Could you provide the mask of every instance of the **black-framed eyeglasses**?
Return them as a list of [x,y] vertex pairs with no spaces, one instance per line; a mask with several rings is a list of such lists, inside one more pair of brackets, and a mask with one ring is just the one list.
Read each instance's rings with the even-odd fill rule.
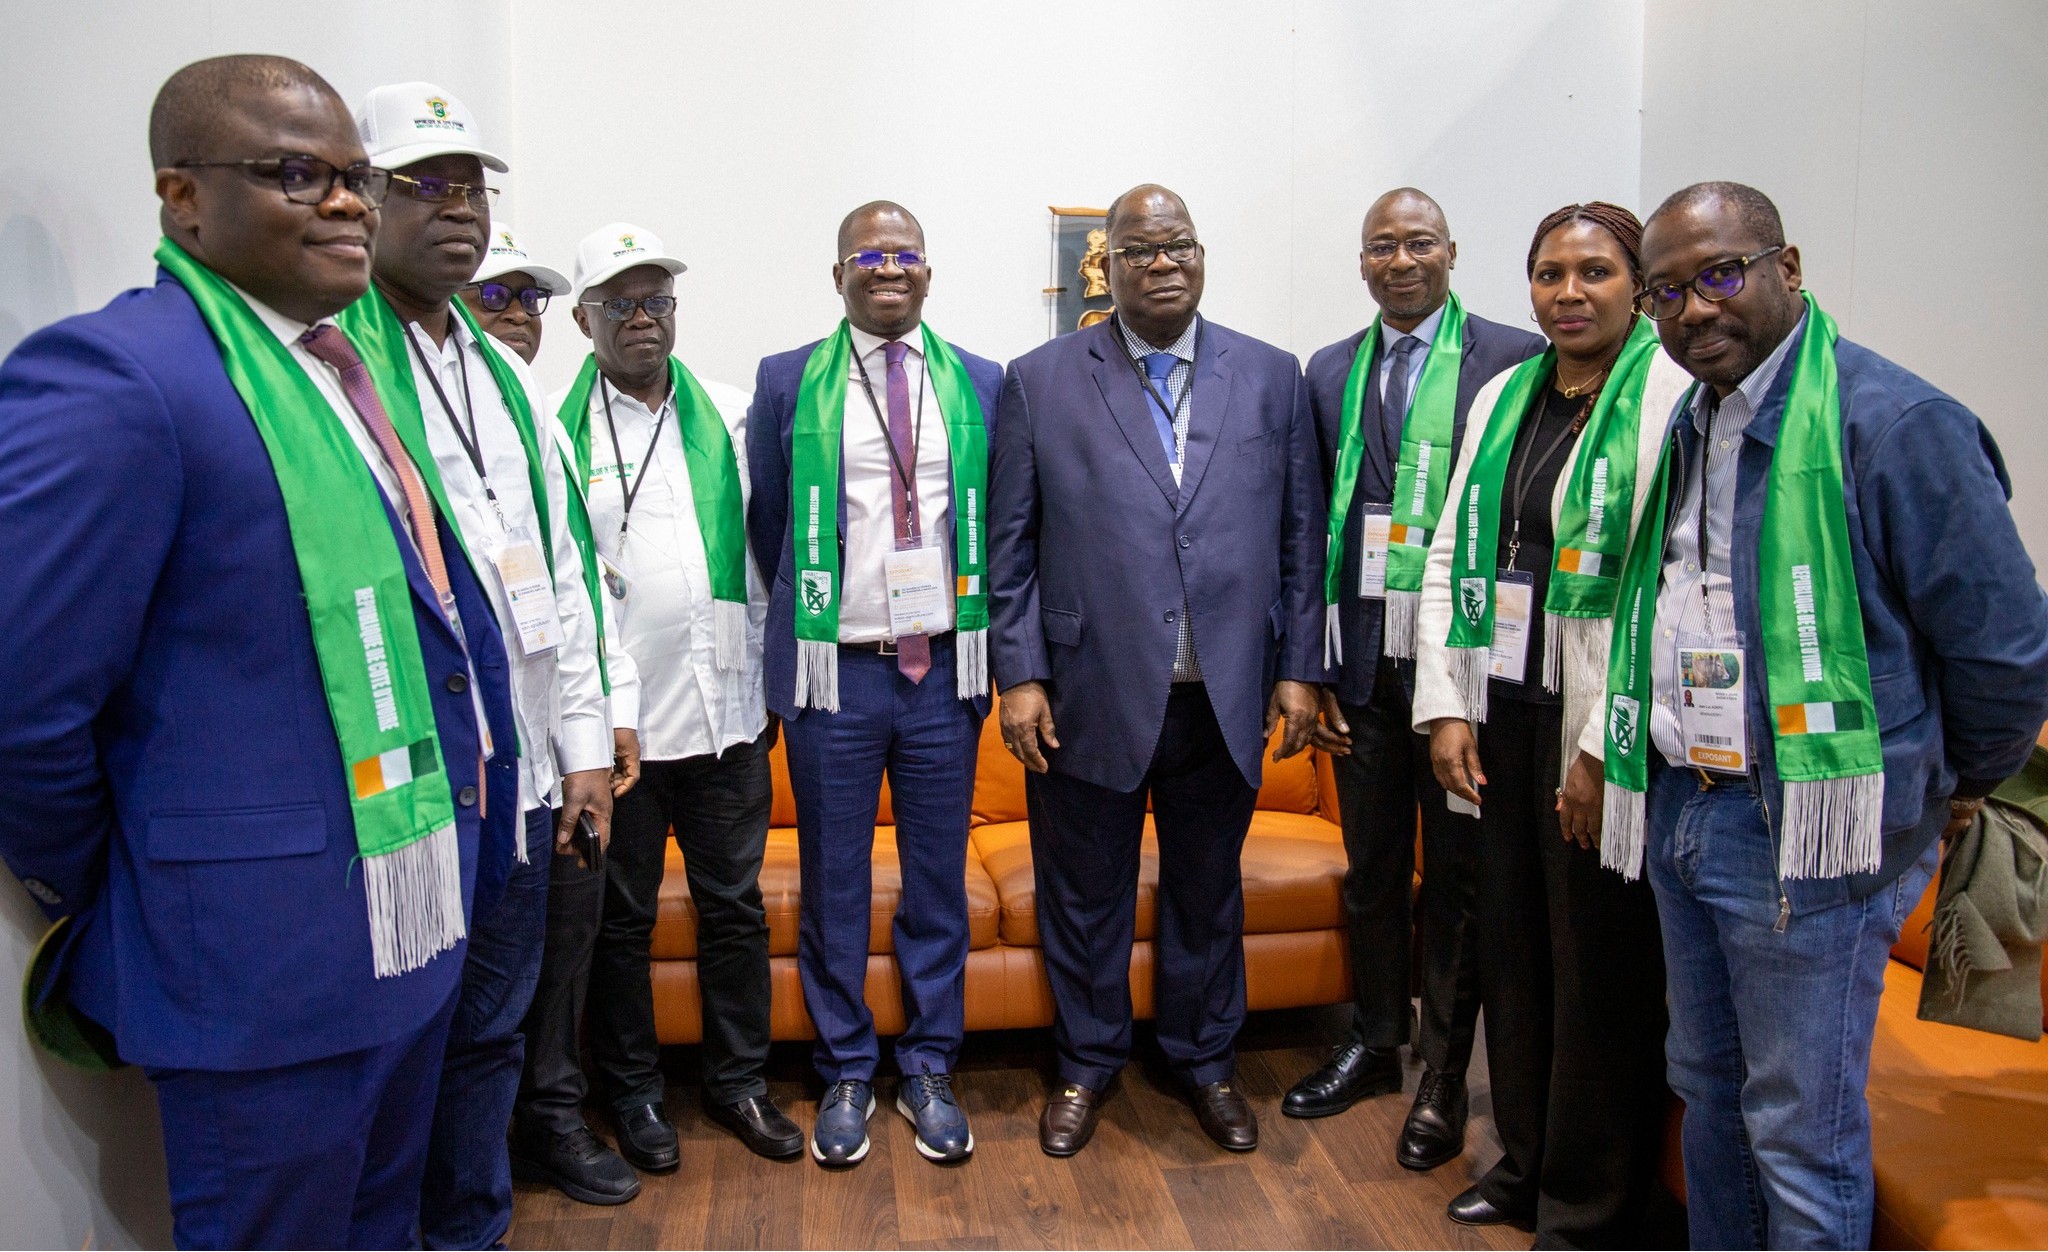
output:
[[548,305],[551,293],[536,285],[516,289],[507,284],[493,281],[468,284],[467,288],[478,292],[478,301],[485,310],[495,313],[507,310],[515,299],[530,316],[539,317]]
[[412,197],[425,203],[443,203],[456,194],[463,195],[472,209],[482,212],[488,209],[491,197],[498,194],[499,189],[478,184],[468,184],[428,175],[413,176],[395,173],[389,175],[391,182],[403,185]]
[[676,309],[677,301],[674,295],[650,295],[640,299],[617,297],[603,301],[580,301],[581,306],[601,308],[607,321],[622,323],[632,319],[636,310],[644,310],[649,318],[658,321],[671,316]]
[[891,262],[900,268],[907,269],[930,265],[928,256],[922,249],[905,249],[894,251],[866,249],[855,252],[842,259],[841,264],[851,263],[863,270],[876,270]]
[[1431,257],[1441,245],[1441,240],[1428,236],[1419,236],[1399,241],[1376,240],[1365,243],[1362,250],[1364,255],[1372,260],[1383,262],[1391,259],[1399,251],[1405,251],[1412,258],[1419,261]]
[[1185,265],[1193,260],[1202,247],[1195,238],[1183,237],[1157,244],[1145,243],[1128,245],[1107,250],[1110,255],[1119,255],[1128,266],[1142,269],[1150,266],[1162,252],[1176,265]]
[[371,209],[378,208],[387,196],[393,173],[362,161],[340,168],[323,159],[307,155],[215,161],[182,160],[175,163],[174,168],[240,168],[259,180],[276,182],[288,201],[305,205],[318,205],[325,202],[337,181]]
[[1671,320],[1684,312],[1688,291],[1696,292],[1703,301],[1718,303],[1736,296],[1744,289],[1747,268],[1757,261],[1781,251],[1785,245],[1779,244],[1746,256],[1716,263],[1705,268],[1687,283],[1665,283],[1648,287],[1636,294],[1634,304],[1638,311],[1654,321]]

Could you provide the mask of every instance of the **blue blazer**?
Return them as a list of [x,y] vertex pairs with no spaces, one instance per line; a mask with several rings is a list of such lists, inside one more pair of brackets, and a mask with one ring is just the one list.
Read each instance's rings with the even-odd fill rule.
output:
[[[1340,597],[1341,661],[1332,679],[1340,701],[1361,706],[1372,698],[1382,646],[1383,601],[1363,599],[1356,594],[1364,513],[1357,504],[1391,502],[1396,466],[1389,464],[1379,439],[1367,438],[1346,529],[1345,560],[1340,586],[1353,592]],[[1544,350],[1547,345],[1542,337],[1466,313],[1449,465],[1456,465],[1471,403],[1480,389],[1497,374]],[[1365,329],[1316,352],[1308,364],[1306,376],[1319,444],[1325,490],[1334,479],[1345,387]],[[1368,432],[1377,430],[1383,419],[1377,387],[1367,388],[1362,421]],[[1402,662],[1403,679],[1412,695],[1413,665]],[[1379,367],[1377,352],[1369,368]]]
[[[796,398],[805,365],[820,341],[764,358],[758,368],[746,427],[751,491],[747,521],[749,541],[757,566],[764,571],[775,570],[765,633],[764,670],[767,708],[786,720],[805,712],[795,705],[795,665],[793,536],[790,528],[792,431]],[[1002,366],[953,345],[967,371],[993,439]],[[838,523],[843,560],[846,517],[843,463]],[[990,700],[985,695],[973,701],[977,717],[986,717]],[[953,533],[954,517],[950,503],[944,515],[947,534]]]
[[[52,916],[73,915],[65,958],[72,1002],[113,1032],[124,1060],[148,1066],[230,1070],[276,1067],[384,1044],[422,1028],[456,990],[465,956],[461,946],[400,977],[376,979],[345,774],[324,691],[281,495],[264,445],[188,292],[161,271],[156,285],[31,335],[0,368],[0,545],[13,563],[0,594],[0,853]],[[473,803],[456,807],[466,892],[474,883],[481,836],[491,857],[509,857],[519,813],[509,678],[492,612],[447,526],[442,541],[498,751],[489,773],[487,824]],[[479,742],[461,647],[433,608],[434,594],[408,544],[403,545],[450,783],[458,793],[478,786]]]
[[[1969,794],[1983,795],[2024,765],[2048,712],[2048,604],[2009,510],[2010,483],[1997,444],[1972,412],[1925,381],[1867,349],[1842,338],[1836,349],[1842,420],[1844,498],[1885,774],[1882,861],[1876,873],[1829,879],[1787,879],[1787,896],[1798,914],[1864,896],[1893,882],[1935,842],[1948,816],[1946,799],[1965,783]],[[1758,564],[1766,482],[1800,345],[1795,341],[1744,436],[1738,455],[1732,576],[1740,627],[1750,640],[1762,640]],[[1783,810],[1760,647],[1753,645],[1746,683],[1747,715],[1773,822]],[[1699,439],[1683,400],[1671,418],[1674,482],[1697,460]]]
[[1320,682],[1325,499],[1306,389],[1293,355],[1208,321],[1195,364],[1183,482],[1176,488],[1152,415],[1114,325],[1106,322],[1054,339],[1011,363],[1004,382],[991,475],[991,662],[999,689],[1030,681],[1046,682],[1061,747],[1048,755],[1053,769],[1114,790],[1134,791],[1150,766],[1162,730],[1181,612],[1188,611],[1206,688],[1234,762],[1252,786],[1262,779],[1263,718],[1275,679]]

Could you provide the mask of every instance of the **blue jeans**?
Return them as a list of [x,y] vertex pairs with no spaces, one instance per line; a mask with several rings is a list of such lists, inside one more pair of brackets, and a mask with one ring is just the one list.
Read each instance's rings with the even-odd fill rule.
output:
[[553,813],[545,806],[527,811],[523,827],[530,864],[514,864],[502,893],[486,914],[472,918],[461,987],[446,1046],[420,1204],[421,1235],[427,1248],[489,1248],[500,1244],[512,1220],[512,1194],[507,1133],[523,1065],[525,1040],[519,1028],[537,986],[546,931],[548,889],[553,846]]
[[901,885],[892,938],[907,1023],[893,1050],[901,1073],[950,1072],[963,1040],[965,963],[969,946],[965,872],[969,821],[981,723],[972,704],[956,696],[953,638],[944,635],[932,644],[930,671],[915,685],[898,672],[898,659],[843,647],[839,653],[839,711],[808,710],[783,725],[798,826],[801,897],[799,969],[807,1008],[818,1030],[814,1064],[826,1081],[872,1081],[881,1055],[872,1015],[865,1001],[872,908],[872,855],[880,787],[885,771],[890,779]]
[[1861,899],[1840,897],[1792,915],[1782,933],[1772,837],[1759,797],[1740,779],[1706,788],[1693,772],[1653,764],[1648,802],[1648,875],[1657,899],[1665,949],[1671,1022],[1666,1051],[1671,1088],[1685,1101],[1683,1145],[1691,1244],[1694,1248],[1867,1248],[1875,1198],[1866,1090],[1872,1038],[1889,950],[1936,868],[1938,842],[1898,880]]

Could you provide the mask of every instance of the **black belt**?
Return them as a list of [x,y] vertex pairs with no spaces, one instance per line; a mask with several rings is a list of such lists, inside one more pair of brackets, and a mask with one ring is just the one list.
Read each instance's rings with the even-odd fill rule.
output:
[[[883,656],[898,656],[897,640],[893,639],[888,640],[861,642],[841,642],[840,647]],[[935,646],[939,640],[950,638],[954,632],[949,631],[927,636],[928,640]]]

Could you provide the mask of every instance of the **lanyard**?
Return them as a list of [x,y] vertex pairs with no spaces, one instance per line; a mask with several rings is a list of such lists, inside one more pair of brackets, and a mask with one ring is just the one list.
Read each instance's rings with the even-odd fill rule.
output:
[[[466,355],[458,338],[456,355],[461,378],[468,428],[465,432],[463,419],[458,416],[439,380],[437,368],[427,360],[412,330],[409,326],[406,337],[444,412],[454,433],[478,476],[486,497],[501,525],[509,529],[500,504],[489,479],[481,449],[473,401],[466,369]],[[451,318],[450,338],[458,334]]]
[[[1180,419],[1182,410],[1188,402],[1192,391],[1192,375],[1171,406],[1153,385],[1139,358],[1131,354],[1128,342],[1124,340],[1126,354],[1141,387],[1163,411],[1169,413],[1175,440],[1175,465],[1184,461],[1187,432]],[[1194,348],[1194,357],[1198,359],[1207,324],[1198,320]],[[1170,389],[1171,370],[1169,371],[1168,384]],[[1191,372],[1193,363],[1189,362]]]
[[853,354],[865,394],[883,435],[892,468],[902,484],[908,510],[916,494],[913,476],[920,456],[922,417],[925,396],[929,383],[928,357],[920,356],[922,368],[909,462],[907,467],[899,452],[895,440],[876,398],[861,355]]
[[1710,545],[1709,541],[1710,487],[1708,477],[1708,465],[1712,450],[1713,423],[1720,404],[1718,397],[1710,397],[1705,408],[1700,461],[1700,499],[1697,541],[1703,619],[1707,622],[1707,629],[1712,630],[1712,620],[1707,588],[1710,575],[1709,564]]
[[654,457],[658,439],[674,399],[674,389],[656,414],[655,424],[636,478],[628,478],[610,402],[608,381],[600,375],[599,386],[609,432],[620,477],[623,505],[619,539],[622,546],[630,521],[630,514],[639,489],[644,485]]
[[1519,532],[1521,516],[1531,478],[1544,470],[1562,447],[1576,434],[1575,423],[1568,422],[1532,465],[1528,453],[1534,450],[1535,434],[1548,410],[1551,392],[1546,391],[1540,398],[1537,421],[1529,424],[1530,437],[1526,449],[1521,442],[1521,430],[1517,431],[1511,461],[1516,468],[1512,489],[1511,509],[1513,521],[1506,569],[1513,572],[1520,545]]

